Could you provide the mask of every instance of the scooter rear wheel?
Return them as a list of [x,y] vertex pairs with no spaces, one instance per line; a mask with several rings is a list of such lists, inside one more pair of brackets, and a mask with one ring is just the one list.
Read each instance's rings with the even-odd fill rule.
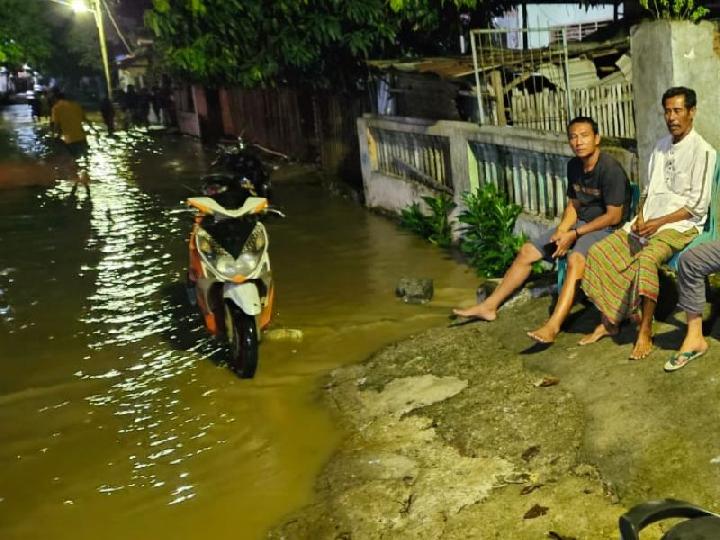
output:
[[237,375],[242,378],[252,378],[256,371],[258,360],[258,335],[255,317],[246,314],[235,305],[226,303],[226,331],[231,350],[231,357],[230,366]]

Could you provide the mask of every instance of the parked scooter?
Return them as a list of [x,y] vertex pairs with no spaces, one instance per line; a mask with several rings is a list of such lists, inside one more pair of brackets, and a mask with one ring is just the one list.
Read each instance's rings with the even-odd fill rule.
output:
[[219,144],[217,155],[211,165],[211,169],[217,174],[230,175],[236,177],[237,181],[249,180],[257,196],[270,198],[270,179],[269,168],[264,160],[260,158],[261,152],[271,154],[271,156],[286,156],[253,144],[248,144],[239,137],[234,143]]
[[[269,189],[268,178],[250,167],[245,175],[239,172],[211,174],[204,178],[202,189],[204,197],[192,197],[186,202],[197,211],[189,242],[189,265],[188,276],[189,296],[199,307],[209,333],[227,340],[231,350],[230,367],[242,378],[254,377],[258,361],[258,347],[262,332],[270,323],[273,309],[274,291],[268,248],[269,242],[267,231],[260,219],[269,214],[284,216],[279,210],[271,208],[265,195]],[[254,170],[256,174],[252,180],[248,177]]]

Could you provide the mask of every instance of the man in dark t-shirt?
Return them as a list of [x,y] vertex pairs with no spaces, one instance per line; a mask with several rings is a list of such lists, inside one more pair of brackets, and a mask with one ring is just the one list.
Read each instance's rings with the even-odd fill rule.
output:
[[454,309],[456,315],[490,321],[495,320],[499,307],[529,276],[532,270],[532,264],[542,259],[551,260],[568,255],[568,265],[567,274],[553,314],[541,327],[528,333],[529,338],[541,343],[553,343],[573,304],[577,286],[584,273],[586,256],[591,245],[607,236],[627,219],[629,213],[631,190],[627,176],[618,162],[609,155],[600,151],[600,137],[596,123],[591,117],[577,117],[570,122],[567,129],[569,144],[575,155],[568,163],[567,170],[568,186],[566,194],[568,200],[562,219],[556,228],[549,228],[537,237],[523,245],[513,263],[494,292],[481,303],[466,309]]

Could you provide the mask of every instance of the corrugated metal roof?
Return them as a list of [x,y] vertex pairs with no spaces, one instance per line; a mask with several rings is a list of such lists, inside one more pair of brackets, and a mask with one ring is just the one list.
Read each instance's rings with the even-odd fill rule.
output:
[[[410,59],[390,59],[370,60],[366,61],[367,65],[382,71],[395,70],[404,72],[427,73],[433,73],[444,79],[452,80],[466,77],[474,73],[473,60],[471,55],[450,57],[433,57]],[[568,45],[568,53],[569,57],[583,56],[589,59],[612,54],[620,54],[629,49],[629,39],[624,37],[603,43],[581,42]],[[533,60],[541,60],[545,49],[535,49],[531,51],[512,50],[512,58],[507,58],[508,50],[498,50],[493,53],[486,51],[484,57],[485,64],[480,66],[481,71],[496,69],[502,65],[510,65],[523,63]]]

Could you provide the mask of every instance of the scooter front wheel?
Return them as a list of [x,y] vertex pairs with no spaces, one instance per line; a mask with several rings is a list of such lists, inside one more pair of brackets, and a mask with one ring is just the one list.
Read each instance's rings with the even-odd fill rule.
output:
[[232,303],[227,302],[225,309],[225,323],[227,336],[231,350],[230,368],[242,378],[252,378],[256,371],[258,360],[258,335],[255,317],[245,313]]

